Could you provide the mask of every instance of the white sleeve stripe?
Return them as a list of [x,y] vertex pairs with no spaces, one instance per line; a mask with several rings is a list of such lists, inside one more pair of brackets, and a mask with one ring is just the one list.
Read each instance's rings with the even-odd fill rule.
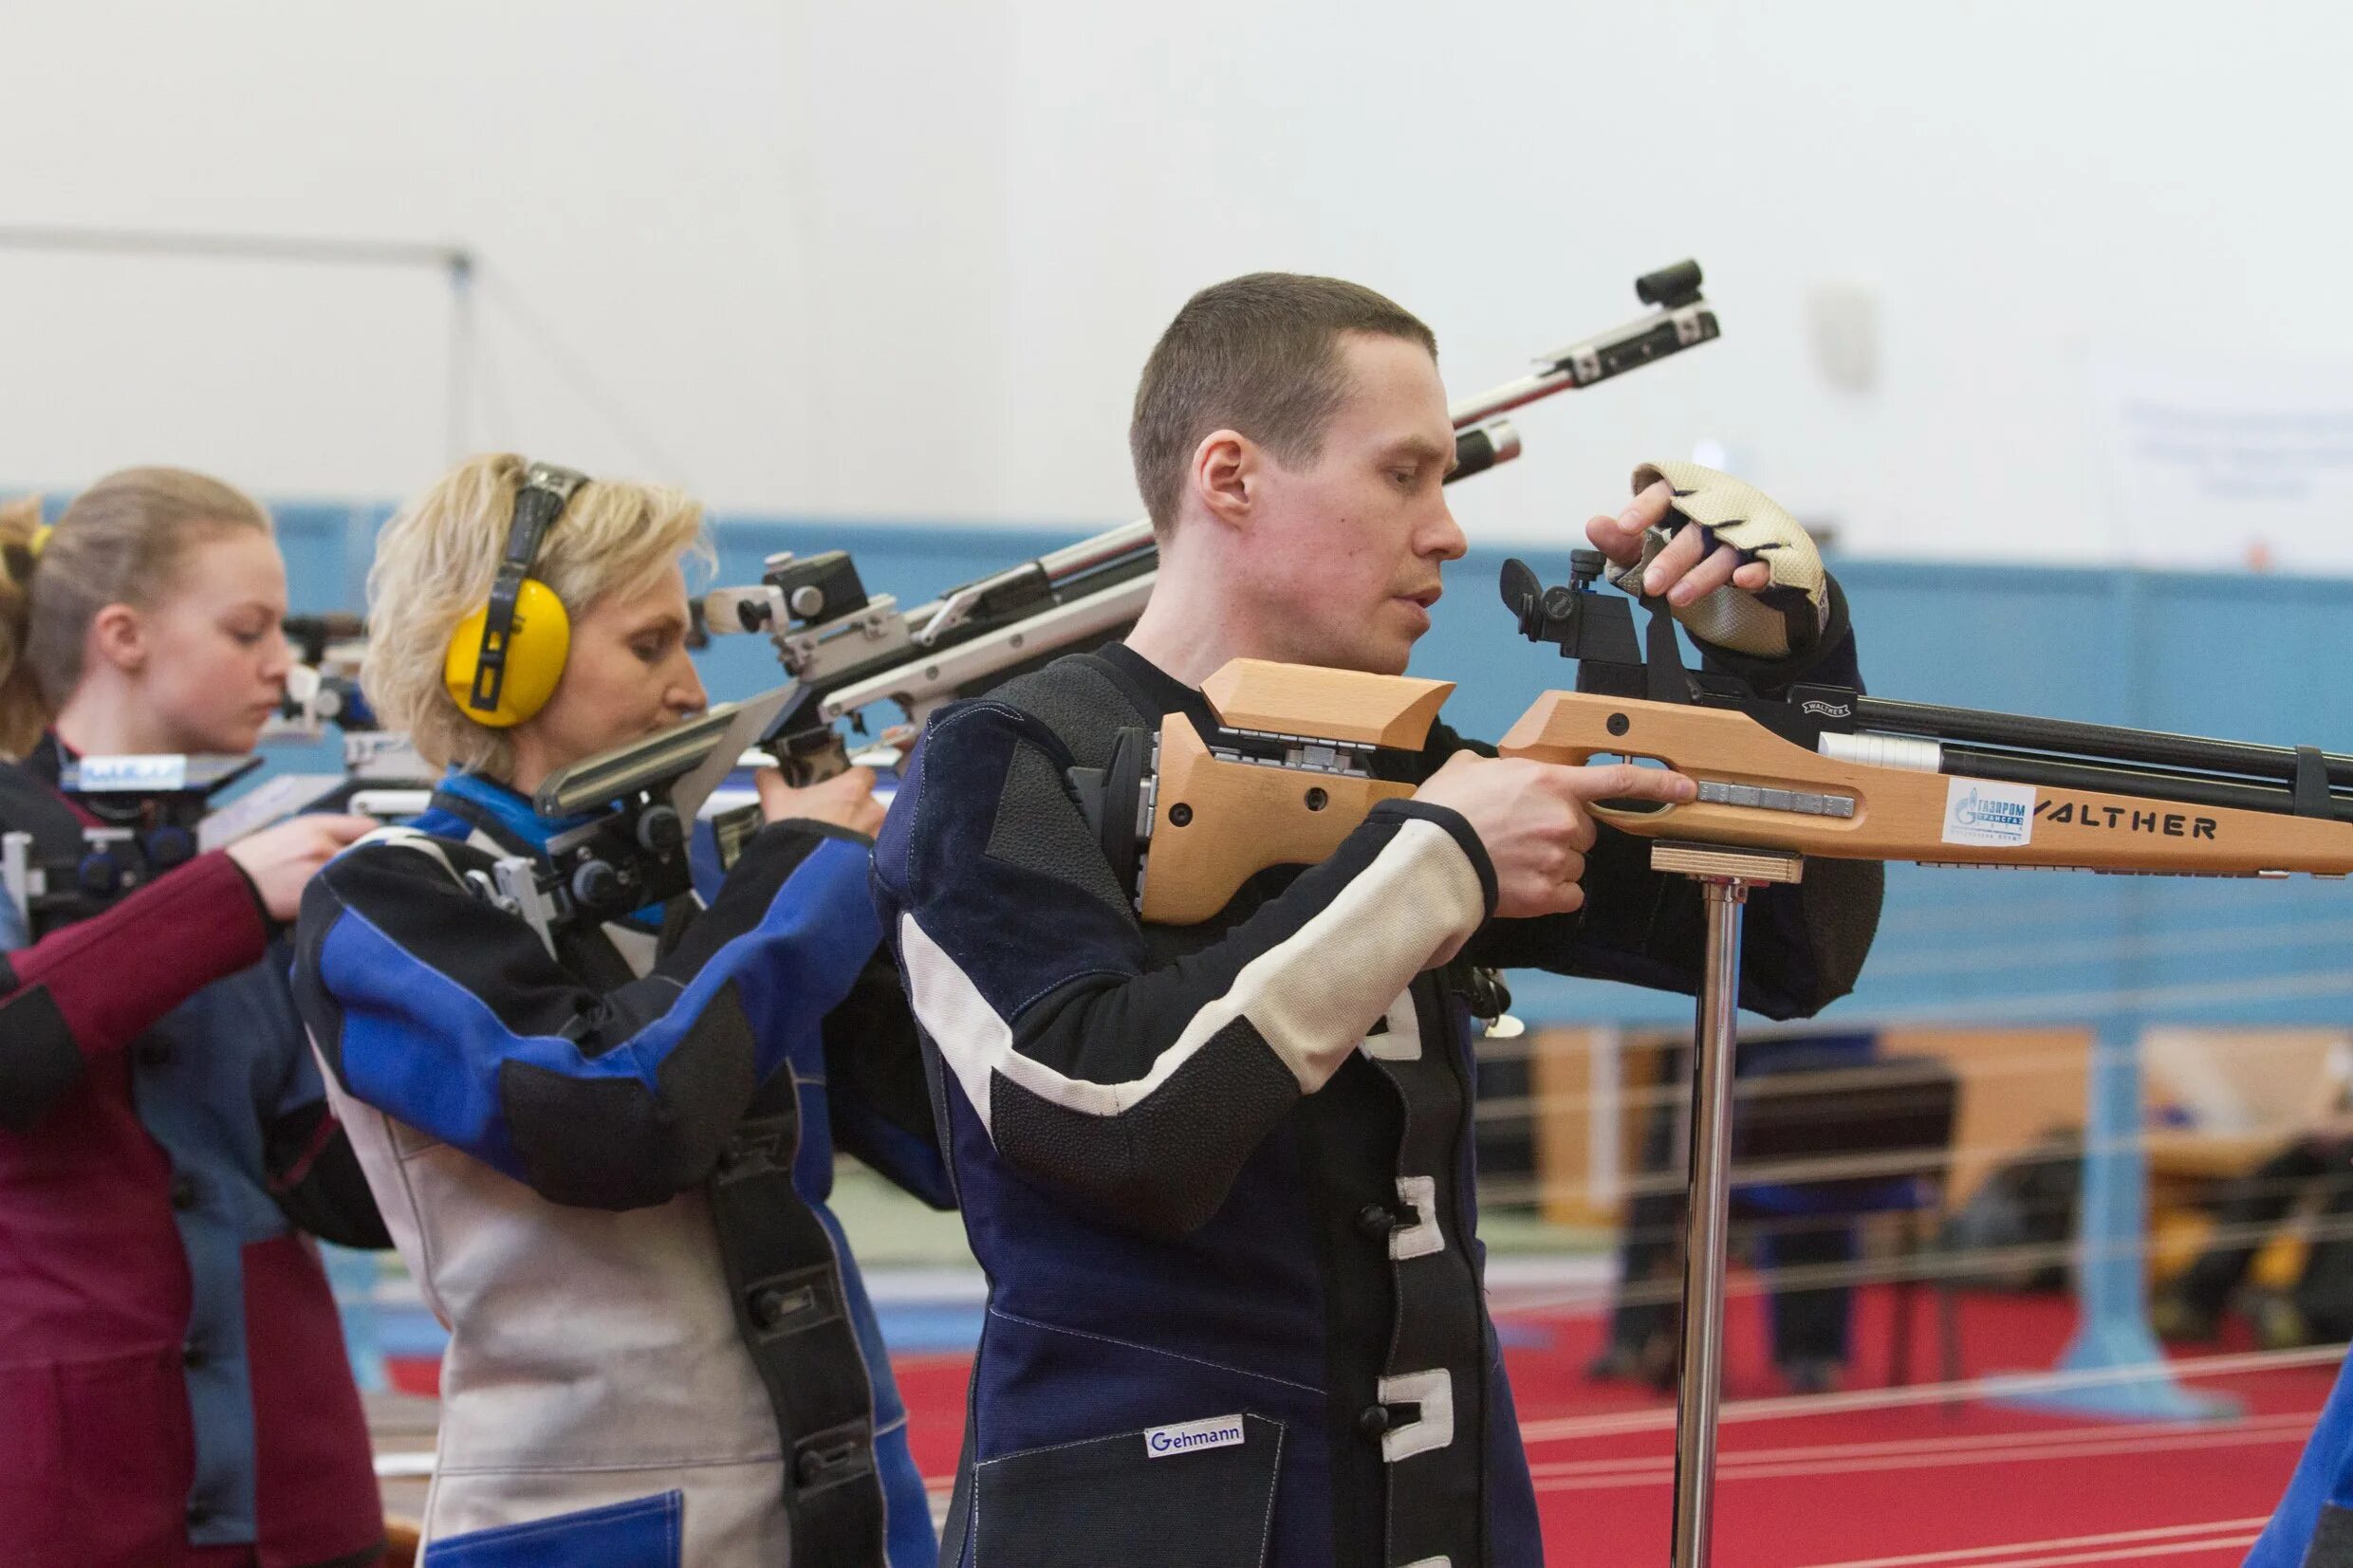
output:
[[971,979],[928,935],[910,912],[900,916],[900,956],[913,1011],[986,1128],[991,1119],[990,1074],[1013,1055],[1010,1028],[991,1008]]
[[1300,930],[1243,967],[1228,992],[1200,1008],[1141,1078],[1114,1084],[1073,1079],[1014,1049],[1010,1026],[995,1013],[971,979],[908,913],[901,915],[900,946],[913,1010],[984,1123],[990,1120],[989,1079],[996,1073],[1055,1105],[1090,1115],[1114,1117],[1145,1099],[1236,1018],[1246,1018],[1296,1076],[1306,1093],[1322,1087],[1423,967],[1466,940],[1485,917],[1485,894],[1475,869],[1450,833],[1431,822],[1416,820],[1405,822],[1372,862]]
[[1295,934],[1245,966],[1229,996],[1291,1069],[1306,1093],[1322,1087],[1419,972],[1467,940],[1486,919],[1485,895],[1477,871],[1451,833],[1431,821],[1410,818],[1368,866]]
[[[901,915],[900,949],[912,1008],[985,1127],[991,1123],[990,1079],[999,1074],[1052,1104],[1089,1115],[1113,1117],[1145,1099],[1233,1015],[1228,995],[1196,1013],[1192,1026],[1156,1059],[1145,1077],[1116,1084],[1071,1078],[1014,1049],[1010,1026],[996,1014],[975,985],[909,913]],[[1201,1027],[1213,1014],[1218,1015],[1215,1026]]]

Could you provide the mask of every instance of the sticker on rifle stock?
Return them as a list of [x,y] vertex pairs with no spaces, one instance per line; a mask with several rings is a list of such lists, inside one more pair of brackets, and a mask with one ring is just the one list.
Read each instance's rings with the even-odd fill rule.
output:
[[1946,843],[1986,846],[2022,846],[2030,842],[2036,796],[2033,786],[1958,777],[1950,780],[1941,839]]
[[1158,1458],[1197,1450],[1242,1445],[1246,1439],[1243,1417],[1237,1414],[1147,1430],[1143,1434],[1148,1457]]

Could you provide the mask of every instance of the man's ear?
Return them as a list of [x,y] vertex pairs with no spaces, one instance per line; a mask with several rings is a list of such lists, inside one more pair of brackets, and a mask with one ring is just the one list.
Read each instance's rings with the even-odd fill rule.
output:
[[1264,463],[1264,455],[1256,444],[1232,429],[1220,429],[1204,437],[1195,450],[1189,476],[1195,502],[1214,520],[1231,527],[1245,527],[1250,521]]
[[117,602],[102,606],[92,618],[85,646],[85,661],[100,660],[128,675],[141,671],[148,654],[143,618],[134,606]]

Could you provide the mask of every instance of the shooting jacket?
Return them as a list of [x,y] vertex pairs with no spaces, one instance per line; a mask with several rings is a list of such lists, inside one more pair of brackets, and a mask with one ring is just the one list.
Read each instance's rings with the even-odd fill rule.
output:
[[[1070,769],[1102,766],[1117,730],[1183,710],[1208,734],[1215,719],[1200,695],[1119,645],[1070,658],[935,716],[877,847],[878,895],[923,1036],[957,1195],[991,1288],[943,1562],[992,1568],[1151,1562],[1158,1568],[1525,1568],[1541,1560],[1536,1506],[1496,1338],[1484,1306],[1473,1160],[1472,966],[1534,967],[1690,992],[1702,967],[1703,913],[1695,885],[1650,873],[1643,844],[1603,828],[1576,915],[1494,921],[1495,879],[1483,846],[1457,814],[1411,800],[1380,804],[1324,864],[1261,872],[1212,920],[1192,929],[1141,925],[1066,784]],[[1826,865],[1751,900],[1741,1003],[1775,1018],[1806,1014],[1848,989],[1877,924],[1879,867]],[[1441,726],[1406,771],[1418,781],[1467,742]],[[1843,627],[1815,673],[1852,679],[1853,647]]]
[[[331,1116],[287,990],[287,952],[241,870],[219,852],[202,856],[112,904],[93,899],[43,914],[31,932],[0,901],[0,1560],[40,1568],[169,1568],[250,1549],[267,1568],[376,1561],[384,1533],[367,1434],[328,1282],[304,1229],[353,1246],[389,1245],[348,1145]],[[29,833],[41,858],[72,863],[90,818],[54,788],[68,754],[49,736],[23,763],[0,764],[0,832]]]
[[563,932],[554,957],[524,921],[471,894],[463,877],[575,824],[538,819],[521,797],[482,778],[453,774],[414,826],[371,837],[328,864],[307,892],[299,930],[295,995],[400,1252],[450,1335],[437,1459],[426,1510],[427,1562],[477,1568],[560,1561],[642,1568],[681,1564],[907,1568],[933,1558],[933,1530],[875,1319],[827,1198],[837,1140],[924,1197],[945,1200],[911,1024],[878,945],[864,839],[810,822],[769,825],[751,839],[705,909],[690,896],[621,922]]

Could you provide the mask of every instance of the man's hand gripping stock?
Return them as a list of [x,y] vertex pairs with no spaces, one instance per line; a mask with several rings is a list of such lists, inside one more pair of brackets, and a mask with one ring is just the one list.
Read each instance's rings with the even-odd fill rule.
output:
[[[1644,464],[1634,472],[1635,499],[1619,514],[1593,517],[1586,536],[1614,566],[1613,581],[1639,597],[1663,600],[1696,636],[1751,656],[1777,658],[1810,650],[1827,620],[1826,579],[1810,538],[1783,509],[1743,483],[1690,464]],[[1455,810],[1470,822],[1492,860],[1498,882],[1500,917],[1513,918],[1571,912],[1582,906],[1584,859],[1598,833],[1590,807],[1594,802],[1681,803],[1694,799],[1695,784],[1682,773],[1627,764],[1582,766],[1459,753],[1420,787],[1415,798]]]

